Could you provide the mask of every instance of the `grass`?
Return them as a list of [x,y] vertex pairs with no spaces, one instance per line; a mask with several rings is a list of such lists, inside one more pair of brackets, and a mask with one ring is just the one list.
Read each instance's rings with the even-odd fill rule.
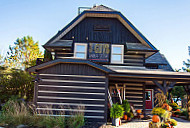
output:
[[[2,111],[2,112],[0,115],[0,125],[8,125],[8,127],[15,127],[22,124],[30,127],[57,128],[62,128],[66,127],[73,128],[78,128],[84,125],[84,112],[80,110],[84,110],[84,107],[77,107],[78,111],[72,112],[70,114],[71,116],[66,118],[63,116],[49,116],[53,114],[53,111],[49,110],[51,111],[44,110],[42,111],[38,110],[38,112],[35,108],[35,106],[27,105],[25,103],[11,100],[10,100],[3,106]],[[63,111],[58,112],[60,113],[56,113],[59,115],[63,115],[66,113]],[[40,114],[41,113],[48,115],[46,116],[40,116],[36,114]],[[44,106],[44,108],[52,108],[52,106]],[[60,108],[63,108],[63,106],[60,106]]]

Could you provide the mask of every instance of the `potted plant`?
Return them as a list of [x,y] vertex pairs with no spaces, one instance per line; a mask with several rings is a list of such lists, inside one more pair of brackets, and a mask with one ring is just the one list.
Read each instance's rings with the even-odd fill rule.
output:
[[121,117],[123,117],[124,113],[124,110],[122,106],[117,103],[115,104],[113,104],[110,110],[110,116],[112,119],[112,124],[115,126],[119,126],[119,122]]
[[126,119],[128,118],[127,113],[129,113],[131,109],[130,106],[130,105],[127,100],[125,100],[122,102],[122,106],[125,112],[124,115],[124,120],[128,120]]

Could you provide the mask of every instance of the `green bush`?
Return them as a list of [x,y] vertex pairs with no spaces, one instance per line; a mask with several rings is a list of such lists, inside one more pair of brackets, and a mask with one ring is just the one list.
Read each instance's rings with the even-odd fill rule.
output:
[[187,120],[188,119],[188,115],[189,117],[187,109],[183,109],[185,110],[182,110],[181,114],[182,116],[186,116]]
[[124,113],[124,108],[120,105],[117,103],[115,104],[113,104],[110,110],[110,117],[115,119],[118,118],[123,117]]
[[130,105],[127,100],[125,100],[122,102],[122,106],[124,109],[125,113],[126,113],[130,112],[131,108],[130,109]]
[[128,117],[133,118],[134,116],[135,115],[131,112],[128,112],[127,115]]
[[153,107],[152,113],[153,115],[157,115],[161,117],[163,117],[164,113],[165,113],[165,109],[163,109],[159,107],[155,107],[154,109]]

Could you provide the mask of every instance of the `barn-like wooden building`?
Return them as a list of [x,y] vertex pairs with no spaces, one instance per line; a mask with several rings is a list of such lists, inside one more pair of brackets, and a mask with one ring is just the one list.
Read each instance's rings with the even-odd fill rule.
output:
[[62,105],[69,106],[73,109],[65,109],[65,111],[75,111],[75,109],[78,105],[85,106],[85,118],[95,121],[107,122],[108,108],[108,104],[119,103],[126,99],[133,104],[135,109],[141,109],[145,112],[153,108],[155,99],[154,96],[158,88],[162,89],[165,94],[175,85],[188,85],[190,81],[190,74],[184,73],[174,72],[172,68],[164,56],[147,39],[128,19],[119,12],[103,5],[99,5],[83,11],[67,25],[48,41],[43,47],[54,55],[54,59],[50,61],[42,63],[28,69],[29,72],[37,73],[37,78],[35,84],[35,92],[34,101],[39,107],[37,109],[47,109],[40,106],[44,105],[52,105],[56,108],[50,108],[54,111],[59,111],[56,107],[56,105]]

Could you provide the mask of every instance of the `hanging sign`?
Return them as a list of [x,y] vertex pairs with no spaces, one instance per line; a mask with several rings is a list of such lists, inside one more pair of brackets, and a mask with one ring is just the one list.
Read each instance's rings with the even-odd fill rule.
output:
[[89,43],[88,48],[89,46],[88,50],[89,48],[88,59],[90,60],[98,62],[109,62],[110,50],[110,44],[108,43]]

